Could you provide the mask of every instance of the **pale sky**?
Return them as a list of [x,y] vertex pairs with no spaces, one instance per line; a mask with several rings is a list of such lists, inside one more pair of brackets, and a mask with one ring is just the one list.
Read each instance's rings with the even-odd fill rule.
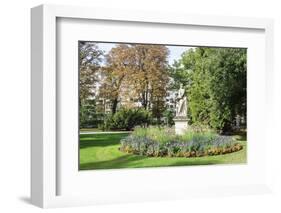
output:
[[[170,46],[166,45],[170,52],[168,59],[169,64],[171,65],[175,62],[173,61],[176,60],[180,59],[181,55],[181,54],[189,49],[190,49],[195,47],[179,46]],[[113,47],[117,44],[115,43],[97,43],[98,46],[100,50],[102,50],[107,54],[111,49]]]

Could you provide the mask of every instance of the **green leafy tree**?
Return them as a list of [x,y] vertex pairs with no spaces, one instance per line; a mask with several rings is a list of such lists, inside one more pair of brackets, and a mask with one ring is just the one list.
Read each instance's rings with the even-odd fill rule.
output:
[[211,97],[213,101],[212,107],[210,112],[211,120],[211,125],[216,128],[220,129],[225,132],[230,131],[237,115],[241,116],[246,117],[246,87],[247,89],[246,80],[246,72],[247,68],[246,59],[246,49],[228,48],[221,48],[214,51],[215,57],[210,83],[211,93]]
[[91,127],[98,127],[99,124],[103,123],[104,115],[105,114],[97,112],[96,100],[87,100],[83,102],[83,103],[80,107],[80,111],[79,115],[80,121],[80,128]]
[[[246,49],[236,48],[205,48],[201,48],[191,49],[183,54],[181,59],[170,68],[170,74],[173,78],[175,82],[180,82],[185,86],[188,99],[188,112],[191,118],[191,123],[198,124],[208,125],[222,132],[230,131],[233,126],[233,123],[237,115],[246,117]],[[177,87],[179,83],[176,83],[172,86]]]
[[95,84],[97,80],[97,72],[98,72],[100,68],[100,64],[102,60],[103,53],[94,42],[88,42],[80,41],[79,44],[79,84],[80,88],[79,95],[79,102],[81,107],[82,102],[88,99],[89,97],[94,95]]
[[175,115],[173,114],[175,114],[172,110],[166,109],[163,114],[163,115],[165,119],[166,125],[169,126],[173,126],[174,124],[174,120],[173,120]]

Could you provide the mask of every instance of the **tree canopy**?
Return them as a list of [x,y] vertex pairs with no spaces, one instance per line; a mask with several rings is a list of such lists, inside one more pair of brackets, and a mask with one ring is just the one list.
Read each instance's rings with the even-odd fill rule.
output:
[[169,53],[167,47],[160,45],[134,45],[120,44],[110,50],[106,57],[106,64],[103,70],[105,79],[101,87],[101,96],[110,99],[112,103],[112,112],[114,115],[118,103],[121,99],[130,101],[130,99],[139,101],[144,109],[153,111],[153,113],[156,117],[160,117],[164,109],[164,99],[166,95],[167,86],[169,79],[168,71],[167,70],[168,66],[167,57]]
[[170,73],[176,83],[174,85],[176,88],[179,83],[183,83],[186,88],[186,92],[188,99],[188,109],[191,119],[191,123],[196,123],[208,125],[221,131],[229,131],[233,125],[236,117],[241,116],[246,118],[246,72],[247,68],[246,61],[246,49],[236,48],[213,48],[201,47],[199,48],[191,49],[183,54],[180,60],[170,67]]
[[[112,116],[121,108],[131,109],[132,108],[140,108],[149,112],[153,118],[160,122],[161,118],[166,117],[172,125],[173,111],[168,111],[167,103],[168,92],[177,90],[182,84],[185,88],[188,101],[188,114],[190,124],[206,125],[219,131],[224,132],[231,131],[237,117],[243,118],[246,122],[247,111],[246,106],[247,96],[247,50],[242,48],[225,48],[199,47],[191,48],[182,54],[181,59],[174,61],[173,65],[168,64],[169,49],[163,45],[131,44],[116,44],[106,53],[99,49],[95,42],[79,42],[80,90],[80,103],[81,119],[87,119],[87,117],[95,118],[94,113],[105,113],[104,108],[99,106],[100,100],[104,100],[103,104],[110,103]],[[88,99],[94,99],[95,106],[91,108]],[[85,107],[81,106],[84,102]]]
[[95,82],[97,81],[96,74],[99,69],[100,69],[100,65],[102,58],[103,53],[94,42],[86,42],[80,41],[79,44],[79,85],[80,87],[79,102],[81,106],[81,102],[85,101],[90,96],[94,95]]

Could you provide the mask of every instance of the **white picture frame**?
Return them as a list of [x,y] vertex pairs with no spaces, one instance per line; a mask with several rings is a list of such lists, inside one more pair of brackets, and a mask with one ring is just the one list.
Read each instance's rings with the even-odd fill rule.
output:
[[[57,93],[60,82],[57,78],[57,50],[58,22],[59,18],[68,19],[110,21],[118,21],[120,26],[125,22],[138,23],[151,23],[156,26],[163,26],[167,28],[175,26],[196,26],[201,28],[222,29],[231,32],[235,30],[255,30],[263,33],[262,41],[264,41],[263,55],[262,66],[261,76],[265,75],[264,83],[265,87],[260,89],[264,96],[261,100],[267,109],[272,109],[273,105],[272,95],[274,74],[273,69],[273,21],[269,19],[264,19],[233,17],[223,17],[196,15],[156,13],[144,11],[126,11],[109,9],[46,5],[42,5],[31,9],[31,51],[32,61],[31,80],[32,84],[31,93],[31,174],[31,203],[44,208],[53,207],[98,204],[102,203],[135,202],[150,200],[180,199],[189,197],[223,195],[262,193],[270,191],[270,161],[266,161],[260,169],[253,165],[252,169],[260,172],[251,175],[264,173],[264,177],[250,184],[250,182],[241,180],[234,184],[230,185],[226,182],[217,186],[207,185],[200,187],[200,181],[193,183],[193,188],[183,187],[182,190],[170,184],[164,191],[160,189],[168,178],[175,179],[177,174],[181,175],[186,174],[185,168],[173,168],[173,175],[169,175],[160,183],[147,194],[145,192],[133,194],[132,190],[120,189],[111,193],[108,189],[102,195],[102,189],[97,187],[94,195],[84,194],[82,190],[78,195],[74,193],[59,194],[59,186],[63,181],[73,184],[73,188],[68,191],[77,190],[76,184],[71,177],[67,181],[59,175],[64,164],[58,165],[61,158],[57,142],[58,138],[57,123],[58,116],[57,111],[58,106]],[[169,168],[154,170],[152,169],[130,170],[130,177],[142,175],[148,176],[152,173],[161,177]],[[265,135],[266,142],[264,146],[268,147],[270,130],[271,110],[260,118],[265,124],[267,136]],[[126,176],[127,170],[121,172],[111,171],[115,177],[122,178]],[[261,78],[250,75],[250,82],[261,81]],[[107,175],[112,175],[107,172],[100,173],[100,180]],[[225,168],[216,168],[211,168],[219,173]],[[235,174],[235,168],[232,168],[229,175]],[[200,179],[197,172],[193,179]],[[89,173],[87,178],[92,177],[94,173]],[[247,166],[242,169],[247,171]],[[183,181],[179,177],[179,182]]]

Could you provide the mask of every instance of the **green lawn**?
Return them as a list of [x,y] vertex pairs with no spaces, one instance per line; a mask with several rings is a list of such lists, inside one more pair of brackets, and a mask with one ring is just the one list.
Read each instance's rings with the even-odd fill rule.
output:
[[191,158],[187,158],[149,157],[123,153],[118,150],[119,146],[119,142],[121,138],[126,137],[128,133],[112,133],[108,134],[92,134],[80,135],[80,170],[99,169],[133,168],[151,167],[170,166],[199,165],[216,164],[237,164],[246,163],[246,141],[245,137],[237,136],[237,140],[243,145],[243,149],[237,152],[232,153],[223,155],[200,157]]
[[102,132],[100,129],[96,128],[84,128],[80,129],[80,132]]

